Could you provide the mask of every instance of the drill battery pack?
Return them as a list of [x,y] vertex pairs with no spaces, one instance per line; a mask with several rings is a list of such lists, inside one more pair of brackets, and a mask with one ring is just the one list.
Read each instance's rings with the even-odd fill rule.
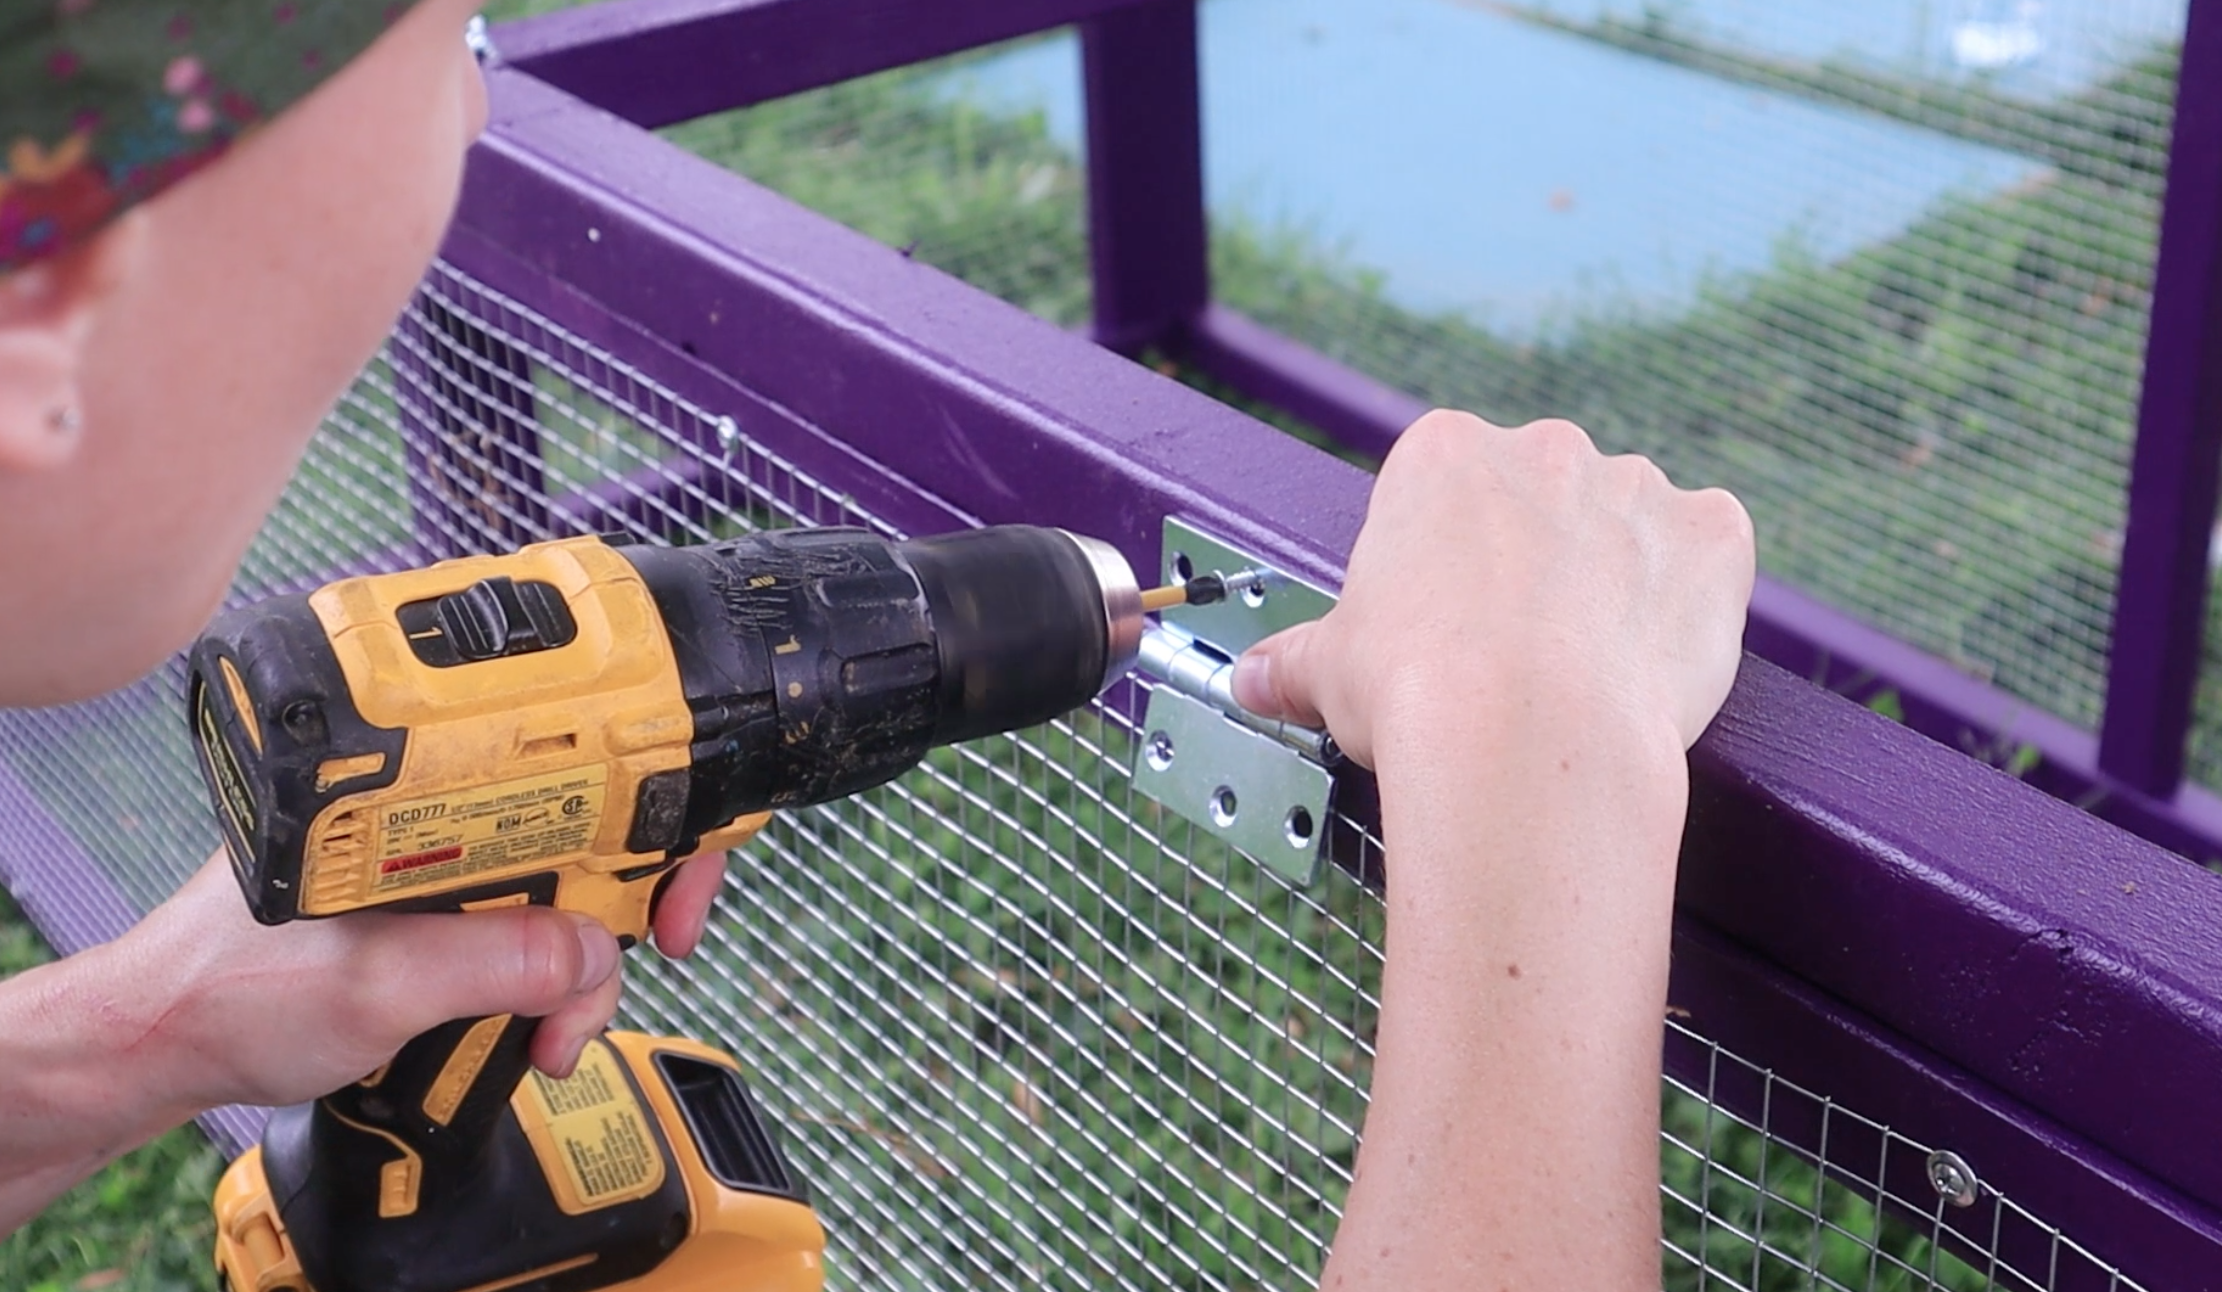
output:
[[[520,1082],[481,1162],[441,1186],[425,1179],[411,1153],[396,1140],[378,1162],[354,1162],[361,1148],[312,1144],[306,1107],[277,1112],[263,1144],[234,1161],[215,1195],[218,1269],[229,1292],[819,1292],[825,1237],[802,1182],[787,1163],[732,1058],[696,1042],[613,1031],[588,1044],[573,1075],[560,1081],[537,1073]],[[363,1186],[377,1190],[378,1224],[349,1223],[310,1237],[316,1272],[303,1270],[297,1228],[359,1214],[340,1193]]]

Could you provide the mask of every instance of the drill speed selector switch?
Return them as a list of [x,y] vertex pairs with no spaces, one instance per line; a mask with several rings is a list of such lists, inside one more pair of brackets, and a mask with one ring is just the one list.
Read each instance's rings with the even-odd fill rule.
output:
[[578,630],[560,590],[551,583],[536,581],[519,582],[507,576],[493,576],[454,593],[400,607],[396,618],[418,660],[430,666],[444,667],[555,648],[570,643]]

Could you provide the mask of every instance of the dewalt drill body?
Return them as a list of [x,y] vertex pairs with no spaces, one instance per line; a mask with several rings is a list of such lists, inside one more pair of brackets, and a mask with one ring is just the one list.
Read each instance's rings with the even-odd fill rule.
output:
[[[264,923],[369,910],[455,911],[535,902],[595,916],[628,946],[646,936],[658,887],[680,858],[747,842],[775,808],[825,802],[892,779],[938,745],[1030,725],[1084,704],[1133,661],[1142,602],[1129,566],[1111,547],[1054,530],[1006,526],[897,544],[854,530],[795,530],[693,548],[619,547],[588,537],[335,584],[225,614],[192,652],[189,705],[202,765],[243,891]],[[616,1032],[589,1044],[574,1076],[559,1082],[528,1070],[529,1019],[499,1017],[455,1022],[416,1038],[383,1069],[314,1103],[277,1111],[260,1146],[235,1163],[218,1190],[218,1265],[232,1292],[743,1292],[818,1289],[824,1234],[732,1059],[699,1043]]]

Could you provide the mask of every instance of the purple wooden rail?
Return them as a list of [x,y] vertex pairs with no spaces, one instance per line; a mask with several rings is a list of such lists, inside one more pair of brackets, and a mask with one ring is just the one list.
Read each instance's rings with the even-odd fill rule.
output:
[[[2212,1095],[2222,1067],[2222,880],[2052,798],[1753,659],[1716,730],[1699,746],[1673,996],[1699,1029],[1920,1139],[1959,1151],[1991,1182],[2154,1288],[2222,1288],[2222,1103]],[[1179,513],[1313,577],[1334,581],[1363,512],[1364,474],[655,139],[620,118],[512,69],[492,74],[496,125],[473,159],[449,256],[466,271],[613,349],[689,399],[735,415],[751,437],[912,531],[980,521],[1057,523],[1101,534],[1153,567],[1160,517]],[[1277,373],[1276,340],[1207,310],[1195,331]],[[1366,388],[1297,364],[1321,398]],[[572,77],[593,65],[583,44],[566,47]],[[2024,1257],[2042,1236],[2003,1236]],[[1825,612],[1775,604],[1780,618]]]

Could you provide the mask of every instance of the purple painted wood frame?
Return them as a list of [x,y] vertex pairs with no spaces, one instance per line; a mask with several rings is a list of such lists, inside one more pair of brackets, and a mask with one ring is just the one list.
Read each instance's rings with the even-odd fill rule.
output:
[[55,819],[42,797],[5,761],[0,761],[0,822],[5,822],[7,847],[0,849],[0,887],[5,887],[57,952],[68,955],[111,940],[136,923],[139,914],[101,865]]
[[1130,355],[1163,340],[1195,318],[1209,300],[1208,240],[1204,197],[1196,0],[1154,0],[1087,20],[1080,26],[1086,107],[1089,225],[1094,301],[1093,334],[1098,343]]
[[2097,758],[2104,772],[2149,795],[2168,796],[2181,782],[2200,666],[2222,456],[2222,2],[2191,0],[2184,43],[2161,225],[2140,412],[2112,634],[2108,689]]
[[616,0],[504,24],[495,35],[498,57],[505,66],[524,71],[649,129],[1089,19],[1151,0]]
[[[2154,1287],[2215,1287],[2222,1257],[2222,1109],[2211,1075],[2222,1068],[2222,879],[1759,661],[1750,661],[1721,721],[1694,754],[1695,791],[1682,888],[1675,1000],[1703,1027],[1803,1084],[1889,1118],[1903,1133],[1962,1152],[1988,1180]],[[846,485],[910,529],[935,529],[953,519],[1059,523],[1106,536],[1140,564],[1154,566],[1160,517],[1181,514],[1312,577],[1334,582],[1363,511],[1366,476],[1195,393],[994,300],[519,73],[494,74],[495,127],[473,158],[451,256],[469,272],[608,338],[655,376],[710,407],[733,411],[756,439]]]

